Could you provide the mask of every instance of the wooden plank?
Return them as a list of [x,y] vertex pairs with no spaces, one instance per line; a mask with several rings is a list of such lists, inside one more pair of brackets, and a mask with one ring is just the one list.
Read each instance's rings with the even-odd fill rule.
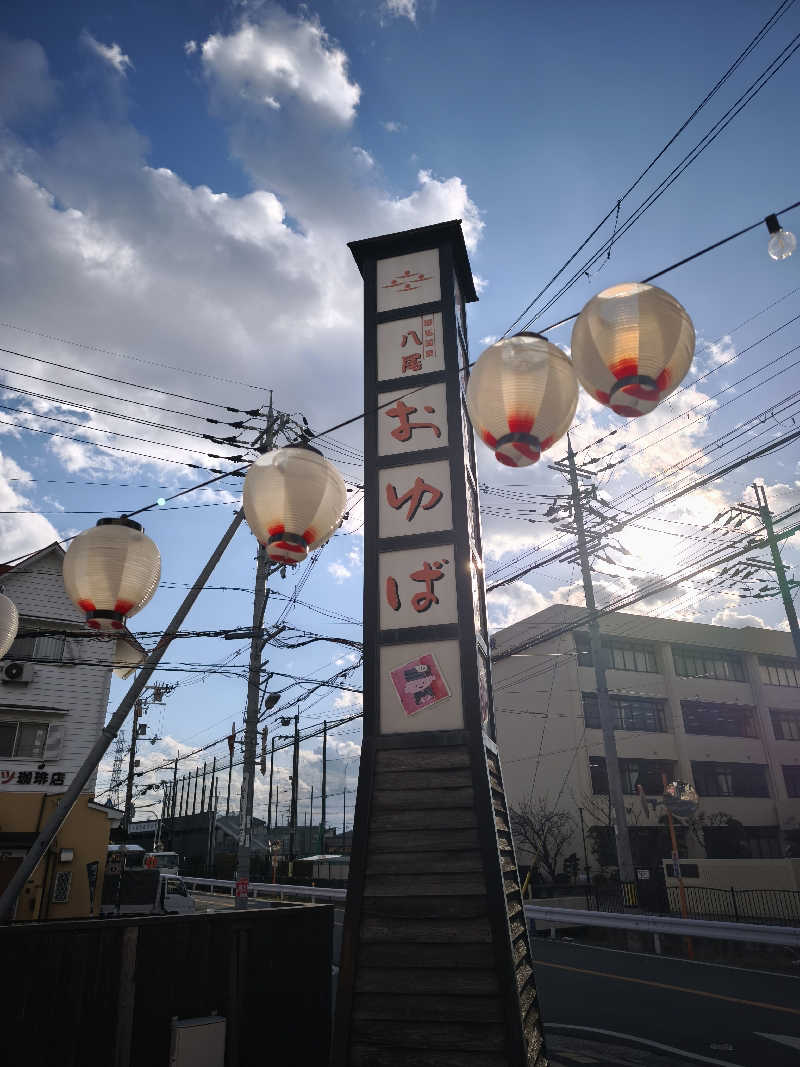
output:
[[429,1049],[502,1051],[505,1044],[505,1027],[500,1023],[415,1021],[407,1020],[400,1022],[386,1021],[354,1020],[352,1027],[352,1040],[357,1043],[367,1043],[381,1047],[412,1049]]
[[375,789],[372,800],[372,809],[376,812],[392,809],[404,810],[412,808],[416,810],[425,809],[435,809],[472,808],[474,803],[474,795],[472,787],[447,788],[415,789],[409,792],[404,789]]
[[364,897],[387,896],[410,896],[477,895],[486,895],[486,884],[482,874],[468,873],[426,875],[374,875],[365,877]]
[[410,918],[421,919],[478,918],[486,916],[488,912],[486,896],[467,896],[417,897],[397,896],[395,897],[377,897],[365,898],[362,904],[362,915],[369,918]]
[[469,1052],[461,1051],[393,1049],[361,1044],[353,1044],[350,1049],[348,1063],[350,1067],[509,1067],[510,1062],[504,1052]]
[[464,746],[445,746],[433,748],[385,749],[376,751],[376,775],[385,772],[435,770],[443,770],[470,767],[469,750]]
[[406,944],[362,944],[358,956],[358,966],[377,968],[401,968],[405,967],[458,969],[463,967],[470,968],[490,969],[495,965],[493,946],[485,944],[460,944],[454,941],[447,943],[427,944],[409,940]]
[[427,874],[483,871],[483,863],[480,851],[471,851],[438,853],[434,852],[409,853],[405,852],[396,853],[386,852],[370,853],[367,862],[367,874],[407,874],[418,873]]
[[472,995],[483,996],[496,995],[500,992],[495,970],[462,969],[454,970],[409,968],[387,969],[360,967],[357,972],[355,987],[358,993],[373,993],[419,995],[468,996]]
[[504,1018],[504,1006],[500,997],[482,997],[478,996],[460,997],[441,996],[433,1000],[427,997],[412,995],[356,994],[353,1004],[353,1017],[364,1020],[399,1019],[419,1020],[430,1019],[444,1022],[461,1021],[503,1022]]
[[369,839],[369,855],[382,851],[399,853],[429,851],[459,851],[479,848],[479,843],[476,829],[434,830],[398,830],[371,832]]
[[430,944],[455,940],[463,944],[490,944],[492,940],[492,932],[487,917],[463,919],[416,919],[401,917],[378,917],[367,919],[362,923],[360,937],[362,944],[375,943],[403,943],[409,941],[418,941]]
[[471,787],[473,783],[469,766],[456,768],[434,768],[422,770],[384,771],[375,774],[374,790],[393,789],[415,790],[419,789]]
[[136,991],[135,987],[138,933],[138,926],[133,925],[125,928],[122,939],[120,966],[120,979],[118,991],[117,1024],[114,1057],[115,1067],[128,1067],[130,1058]]
[[460,829],[476,827],[475,811],[464,807],[463,809],[397,810],[374,811],[370,823],[370,832],[376,831],[406,829]]
[[465,849],[478,848],[478,831],[470,828],[460,830],[380,830],[369,835],[369,855],[376,853],[418,853],[424,851],[461,851]]

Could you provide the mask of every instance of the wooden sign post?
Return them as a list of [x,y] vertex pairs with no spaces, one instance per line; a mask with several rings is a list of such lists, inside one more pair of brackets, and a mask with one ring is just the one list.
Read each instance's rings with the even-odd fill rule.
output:
[[365,286],[365,474],[364,731],[339,982],[333,1062],[337,1067],[453,1067],[541,1067],[546,1063],[527,934],[494,731],[474,447],[463,397],[468,361],[464,302],[477,300],[460,223],[451,222],[350,244]]

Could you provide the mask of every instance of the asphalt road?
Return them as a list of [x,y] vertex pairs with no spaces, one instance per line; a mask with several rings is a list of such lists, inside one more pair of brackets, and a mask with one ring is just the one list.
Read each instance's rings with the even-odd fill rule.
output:
[[[546,1031],[551,1034],[558,1059],[566,1063],[597,1062],[589,1049],[610,1044],[637,1044],[641,1050],[651,1049],[653,1057],[673,1055],[673,1062],[702,1063],[741,1067],[795,1067],[800,1063],[800,977],[611,950],[557,940],[532,939],[536,979]],[[571,1059],[565,1050],[572,1046],[580,1058]]]

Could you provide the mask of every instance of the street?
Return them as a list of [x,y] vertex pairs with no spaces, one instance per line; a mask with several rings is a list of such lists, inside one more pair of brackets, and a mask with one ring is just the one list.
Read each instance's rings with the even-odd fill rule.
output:
[[553,1036],[563,1062],[597,1062],[591,1059],[570,1058],[563,1038],[579,1039],[574,1048],[589,1049],[588,1039],[608,1042],[638,1039],[654,1054],[684,1054],[684,1061],[744,1067],[796,1067],[800,1056],[800,977],[707,964],[581,945],[561,940],[532,939],[534,964],[546,1034]]

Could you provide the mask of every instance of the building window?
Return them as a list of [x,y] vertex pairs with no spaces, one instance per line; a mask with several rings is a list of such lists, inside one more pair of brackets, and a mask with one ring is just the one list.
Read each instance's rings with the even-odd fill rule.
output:
[[775,658],[759,657],[759,662],[762,680],[766,684],[788,687],[800,687],[800,665],[797,661],[788,659],[784,660]]
[[[607,653],[607,669],[653,673],[659,673],[655,646],[645,642],[632,641],[620,638],[603,636],[602,645]],[[580,666],[594,666],[589,636],[587,633],[578,631],[575,635],[576,648],[579,654],[578,662]]]
[[770,714],[772,721],[775,739],[800,741],[800,710],[770,709]]
[[693,762],[692,767],[696,790],[700,796],[768,797],[769,793],[765,765],[742,763]]
[[52,901],[55,903],[67,903],[69,899],[71,885],[72,871],[60,871],[56,873],[53,885]]
[[0,758],[11,758],[42,759],[44,755],[49,728],[47,724],[2,721],[0,725]]
[[733,736],[754,738],[758,736],[756,729],[754,708],[730,704],[696,701],[681,701],[684,724],[687,733],[720,736]]
[[696,678],[708,678],[733,681],[745,681],[745,674],[741,657],[736,653],[717,649],[693,647],[674,647],[672,651],[675,670],[678,676]]
[[794,798],[800,798],[800,765],[784,765],[782,769],[788,796]]
[[[65,634],[56,635],[28,636],[16,639],[4,658],[8,660],[15,660],[41,662],[62,662],[64,657],[65,641]],[[33,625],[22,619],[19,628],[31,629]]]
[[782,858],[777,827],[745,827],[734,822],[730,826],[704,827],[703,836],[707,858],[712,859],[767,859]]
[[[623,794],[635,795],[640,784],[647,795],[661,795],[663,791],[663,776],[666,775],[668,782],[674,778],[674,762],[668,760],[620,759],[619,763]],[[593,794],[608,794],[608,783],[605,757],[593,756],[590,759],[590,771]]]
[[[648,732],[666,732],[664,709],[664,700],[609,694],[612,712],[615,718],[615,729]],[[584,717],[587,728],[601,728],[599,709],[596,693],[584,692],[582,696]]]

